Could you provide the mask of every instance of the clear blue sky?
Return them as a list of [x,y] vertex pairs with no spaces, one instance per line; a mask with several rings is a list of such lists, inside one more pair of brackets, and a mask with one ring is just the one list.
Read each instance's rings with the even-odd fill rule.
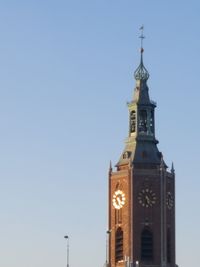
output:
[[199,173],[200,129],[199,123],[200,79],[199,71],[200,59],[199,53],[200,41],[200,4],[198,0],[185,1],[133,0],[72,0],[33,0],[2,0],[0,4],[0,224],[0,267],[62,267],[66,265],[66,243],[63,237],[67,233],[70,237],[70,267],[102,267],[105,260],[105,233],[107,226],[107,172],[110,159],[116,163],[123,148],[128,129],[128,114],[126,104],[131,99],[135,82],[132,75],[139,62],[139,28],[142,23],[145,27],[145,46],[144,62],[150,73],[149,85],[151,98],[157,102],[156,117],[156,135],[160,142],[159,149],[163,152],[165,160],[169,166],[174,161],[176,172],[177,213],[177,262],[181,267],[198,266],[199,262],[200,217],[199,200],[200,177]]

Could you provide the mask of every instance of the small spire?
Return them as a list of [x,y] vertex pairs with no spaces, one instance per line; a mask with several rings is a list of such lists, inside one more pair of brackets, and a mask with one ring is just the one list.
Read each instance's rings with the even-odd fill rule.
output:
[[144,50],[143,45],[143,41],[145,37],[143,33],[144,28],[143,24],[140,28],[141,34],[139,37],[141,40],[141,45],[140,52],[141,56],[140,60],[140,64],[136,70],[135,69],[134,76],[136,80],[148,80],[149,76],[149,74],[147,70],[144,66],[143,61],[143,54]]
[[110,159],[109,172],[110,175],[112,171],[112,163]]
[[171,172],[173,174],[175,174],[174,163],[172,161]]

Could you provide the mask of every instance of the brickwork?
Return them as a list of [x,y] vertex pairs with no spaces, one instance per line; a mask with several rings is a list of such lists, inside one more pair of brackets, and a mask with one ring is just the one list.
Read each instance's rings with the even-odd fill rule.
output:
[[[119,226],[122,229],[123,233],[123,250],[124,256],[126,256],[130,255],[131,251],[131,231],[130,233],[131,228],[130,224],[131,218],[130,219],[131,214],[130,210],[131,206],[130,183],[131,178],[130,175],[130,170],[128,167],[124,170],[122,170],[117,172],[113,172],[110,177],[110,204],[109,202],[110,210],[110,215],[109,213],[110,221],[110,228],[111,232],[110,237],[110,246],[111,248],[110,253],[110,257],[111,267],[124,265],[123,264],[123,262],[120,262],[116,263],[115,258],[115,233]],[[117,210],[114,207],[112,202],[113,200],[113,196],[118,187],[118,185],[125,195],[125,203],[120,212],[122,213],[122,220],[121,222],[116,220],[116,214]]]
[[[166,196],[162,204],[161,189],[161,178],[159,169],[138,169],[134,170],[128,165],[125,166],[118,171],[110,173],[109,180],[109,229],[111,230],[109,248],[109,261],[111,267],[121,267],[125,265],[125,260],[128,256],[132,262],[140,261],[140,267],[148,266],[149,267],[154,266],[161,267],[161,204],[166,207],[166,212],[165,221],[163,221],[165,237],[165,254],[170,256],[170,263],[167,263],[169,267],[175,267],[175,203],[174,178],[172,174],[166,172]],[[153,261],[141,262],[141,234],[144,228],[147,228],[151,230],[153,234]],[[115,236],[116,230],[120,227],[123,232],[123,261],[116,262],[115,255]],[[116,216],[116,212],[118,211],[113,205],[113,196],[119,187],[125,195],[125,205],[120,209],[122,220],[118,222]],[[150,207],[144,207],[139,203],[138,198],[139,194],[145,189],[148,189],[152,191],[156,198],[155,203]],[[173,207],[168,208],[166,199],[169,191],[171,193],[173,200]],[[170,237],[170,247],[167,249],[167,243]]]

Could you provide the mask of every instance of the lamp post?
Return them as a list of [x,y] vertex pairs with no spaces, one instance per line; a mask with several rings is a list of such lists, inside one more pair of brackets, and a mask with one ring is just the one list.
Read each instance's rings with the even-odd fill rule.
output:
[[136,267],[139,267],[139,261],[136,261],[135,264]]
[[111,230],[107,230],[106,233],[106,267],[109,267],[109,237],[111,233]]
[[67,236],[64,236],[64,237],[67,241],[67,267],[69,267],[69,236],[65,235]]

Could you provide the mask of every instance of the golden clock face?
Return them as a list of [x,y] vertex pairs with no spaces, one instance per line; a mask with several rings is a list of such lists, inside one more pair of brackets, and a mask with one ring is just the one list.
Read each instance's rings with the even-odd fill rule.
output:
[[174,200],[171,192],[167,192],[166,200],[166,204],[168,208],[168,209],[172,209],[174,205]]
[[146,189],[142,189],[140,193],[138,195],[138,200],[139,204],[140,204],[144,207],[148,208],[153,206],[156,202],[156,196],[154,192],[150,189],[148,188],[144,188]]
[[125,202],[125,194],[122,192],[124,191],[118,190],[113,194],[113,197],[112,202],[115,209],[120,209],[124,206]]

